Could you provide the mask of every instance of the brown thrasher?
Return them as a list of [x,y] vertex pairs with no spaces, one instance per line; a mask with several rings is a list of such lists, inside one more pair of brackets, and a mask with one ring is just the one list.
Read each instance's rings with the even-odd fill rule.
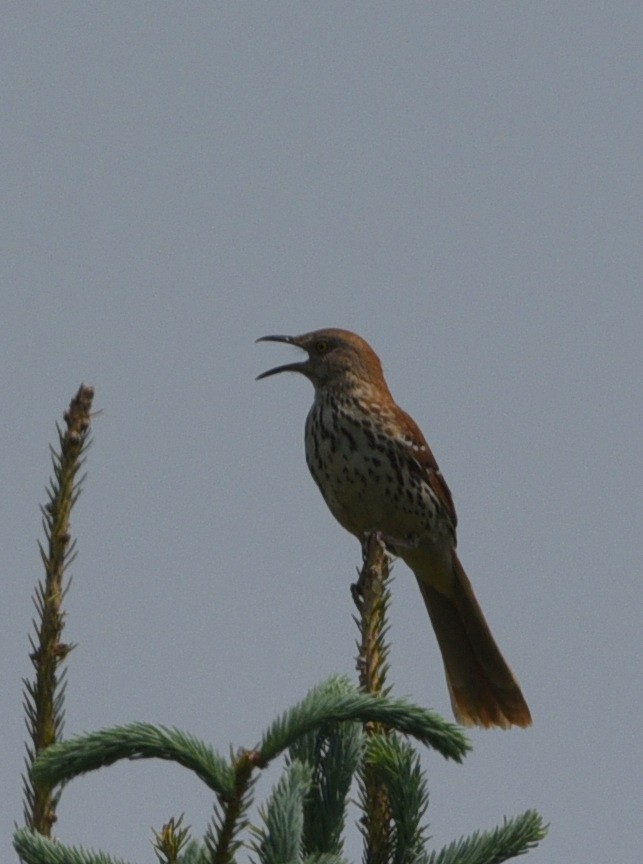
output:
[[454,715],[461,724],[485,727],[530,726],[532,717],[516,680],[498,648],[456,552],[456,515],[451,495],[426,440],[413,419],[395,404],[384,378],[379,358],[368,344],[355,333],[338,329],[325,329],[294,337],[270,335],[256,341],[284,342],[305,350],[309,357],[303,362],[286,364],[263,373],[259,379],[284,371],[300,372],[314,384],[314,401],[305,424],[305,449],[307,465],[333,515],[342,526],[361,541],[366,533],[377,529],[383,535],[391,549],[405,561],[416,577],[441,650]]

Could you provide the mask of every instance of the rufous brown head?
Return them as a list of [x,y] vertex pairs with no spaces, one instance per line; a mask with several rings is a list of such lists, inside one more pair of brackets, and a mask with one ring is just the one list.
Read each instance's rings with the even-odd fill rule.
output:
[[309,355],[305,361],[285,364],[271,369],[257,376],[258,380],[286,371],[299,372],[309,379],[317,389],[358,382],[380,387],[385,386],[380,360],[368,343],[355,333],[343,329],[327,328],[296,336],[272,335],[262,337],[256,341],[282,342],[303,349]]

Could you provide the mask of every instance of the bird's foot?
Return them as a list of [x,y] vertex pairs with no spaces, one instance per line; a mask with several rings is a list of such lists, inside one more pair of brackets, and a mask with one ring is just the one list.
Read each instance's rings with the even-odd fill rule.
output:
[[402,549],[414,549],[419,545],[420,539],[417,534],[407,534],[400,538],[390,535],[384,535],[380,535],[382,541],[385,545],[389,553],[395,556],[399,554],[397,550]]
[[351,594],[353,601],[361,614],[364,601],[364,590],[365,582],[369,577],[370,569],[373,565],[373,561],[377,558],[378,553],[384,555],[390,554],[387,540],[380,530],[372,530],[365,533],[362,542],[362,550],[363,566],[361,571],[358,571],[358,581],[350,586]]
[[350,590],[352,599],[359,613],[361,613],[363,606],[363,600],[364,596],[363,591],[363,583],[360,572],[358,570],[358,581],[350,585]]
[[372,529],[369,531],[364,533],[362,543],[362,554],[363,560],[365,563],[377,545],[388,549],[388,539],[380,530]]

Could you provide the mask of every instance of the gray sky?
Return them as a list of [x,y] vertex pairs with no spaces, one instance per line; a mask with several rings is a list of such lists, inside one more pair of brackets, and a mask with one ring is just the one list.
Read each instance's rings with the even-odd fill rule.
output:
[[[453,493],[460,518],[459,550],[495,633],[520,680],[534,715],[534,729],[509,733],[472,731],[474,750],[461,767],[427,755],[434,846],[535,806],[551,824],[550,835],[530,862],[635,860],[640,841],[641,422],[641,3],[145,3],[5,3],[2,30],[2,314],[0,322],[4,463],[0,699],[3,859],[12,860],[9,837],[22,812],[19,776],[23,760],[22,677],[30,673],[27,637],[40,564],[36,545],[55,423],[81,381],[95,385],[97,409],[88,480],[72,524],[79,543],[65,636],[80,645],[70,658],[66,733],[139,720],[178,725],[222,749],[255,743],[266,724],[319,681],[338,671],[353,674],[354,632],[349,590],[359,559],[358,545],[332,519],[304,466],[302,425],[313,394],[307,382],[292,375],[254,383],[256,373],[296,357],[286,346],[252,344],[257,336],[340,325],[366,337],[381,355],[393,394],[424,429]],[[73,783],[64,794],[57,831],[60,839],[150,862],[149,828],[182,811],[200,836],[210,814],[210,795],[179,767],[147,763],[110,768]],[[437,647],[410,571],[396,566],[391,630],[394,691],[451,716]]]

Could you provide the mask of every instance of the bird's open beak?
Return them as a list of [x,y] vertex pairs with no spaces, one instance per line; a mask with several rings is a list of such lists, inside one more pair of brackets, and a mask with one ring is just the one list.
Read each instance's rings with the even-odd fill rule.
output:
[[[305,373],[306,365],[306,361],[302,362],[285,364],[271,369],[257,376],[256,380],[260,380],[278,373],[289,371]],[[256,340],[256,342],[262,342],[266,341],[275,342],[280,342],[297,346],[297,342],[295,337],[280,335],[267,335]]]

